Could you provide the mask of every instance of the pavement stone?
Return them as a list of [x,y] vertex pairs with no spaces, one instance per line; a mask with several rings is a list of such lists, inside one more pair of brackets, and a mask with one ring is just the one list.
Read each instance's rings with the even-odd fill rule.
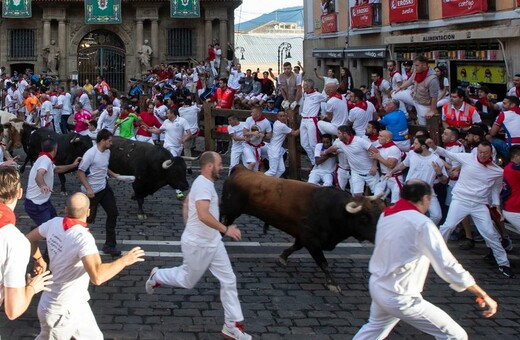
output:
[[[324,285],[324,276],[304,249],[295,253],[285,268],[278,265],[277,260],[286,243],[292,243],[291,237],[272,227],[264,236],[261,221],[248,216],[242,216],[236,221],[243,233],[243,242],[261,242],[260,247],[234,246],[232,241],[226,243],[237,278],[237,283],[248,332],[256,339],[277,340],[350,339],[368,319],[370,300],[368,289],[368,261],[373,248],[347,239],[346,245],[326,254],[332,273],[342,288],[340,293],[330,292]],[[133,241],[140,243],[147,253],[146,261],[125,269],[113,279],[103,285],[90,287],[91,305],[99,325],[106,339],[166,339],[195,340],[220,338],[223,316],[217,281],[208,272],[194,289],[187,290],[164,287],[157,289],[154,295],[147,295],[144,290],[144,284],[152,268],[178,266],[183,259],[171,254],[180,253],[179,241],[183,230],[181,214],[182,203],[176,199],[172,188],[163,188],[153,196],[145,198],[146,221],[137,221],[137,203],[130,199],[132,193],[130,184],[109,180],[117,200],[120,214],[118,221],[118,239],[123,250],[130,250],[135,245],[123,243]],[[428,277],[423,296],[446,311],[465,328],[471,339],[517,339],[520,332],[520,313],[517,307],[520,302],[520,291],[517,279],[501,277],[496,268],[480,258],[488,252],[481,243],[469,251],[459,250],[455,242],[448,245],[462,265],[472,273],[478,282],[499,304],[498,314],[489,320],[483,318],[470,293],[456,293],[432,271]],[[13,322],[6,319],[4,312],[0,312],[0,335],[2,339],[33,339],[40,332],[36,309],[39,298],[35,297],[26,313]],[[408,325],[400,322],[387,339],[432,339]],[[104,239],[104,212],[100,208],[97,220],[90,228],[101,249]],[[29,232],[31,225],[21,202],[17,205],[18,227],[24,232]],[[516,246],[511,253],[511,265],[520,275],[519,236],[512,234]],[[52,201],[61,215],[66,197],[59,194],[57,177]],[[69,193],[79,189],[79,184],[74,175],[67,175]],[[103,262],[112,261],[112,257],[102,255]],[[28,168],[23,175],[24,188],[27,180]],[[157,245],[145,243],[163,241],[169,243]],[[222,180],[217,182],[217,191],[221,192]],[[196,170],[189,180],[194,181]]]

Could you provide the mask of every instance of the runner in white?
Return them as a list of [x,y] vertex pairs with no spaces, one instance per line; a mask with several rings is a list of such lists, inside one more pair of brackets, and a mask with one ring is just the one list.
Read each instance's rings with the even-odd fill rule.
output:
[[274,122],[272,137],[267,149],[269,164],[269,170],[264,174],[268,176],[280,177],[285,171],[285,165],[283,156],[285,152],[283,145],[287,135],[297,136],[299,134],[299,130],[294,130],[287,126],[287,113],[283,111],[277,112],[277,121]]
[[370,151],[369,153],[370,157],[378,161],[380,165],[381,171],[383,175],[377,185],[374,194],[379,195],[388,190],[391,192],[391,204],[398,202],[400,191],[403,185],[403,177],[402,173],[396,173],[390,178],[383,177],[388,173],[398,164],[401,158],[401,151],[392,140],[393,138],[392,132],[387,130],[379,131],[379,142],[380,146],[376,148],[376,151]]
[[332,138],[329,134],[322,135],[322,142],[317,144],[315,148],[315,165],[309,175],[308,182],[326,187],[327,186],[332,186],[333,182],[333,173],[336,168],[337,161],[335,153],[324,153],[332,144]]
[[232,140],[230,160],[229,173],[230,173],[233,167],[241,162],[252,171],[256,163],[254,154],[251,150],[246,143],[247,139],[244,137],[244,133],[245,123],[239,121],[237,116],[234,114],[230,114],[228,117],[228,133]]

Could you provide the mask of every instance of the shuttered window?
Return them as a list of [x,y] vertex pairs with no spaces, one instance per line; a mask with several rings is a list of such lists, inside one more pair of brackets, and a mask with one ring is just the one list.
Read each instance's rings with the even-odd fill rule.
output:
[[193,57],[193,30],[188,28],[172,28],[168,30],[168,57]]
[[36,50],[35,45],[35,36],[36,32],[32,29],[14,29],[9,32],[10,43],[9,41],[9,59],[36,60],[37,58]]

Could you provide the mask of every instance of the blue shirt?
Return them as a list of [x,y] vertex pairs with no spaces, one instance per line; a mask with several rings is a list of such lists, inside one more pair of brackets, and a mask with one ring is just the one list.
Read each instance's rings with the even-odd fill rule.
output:
[[379,122],[386,127],[386,129],[393,133],[393,141],[403,141],[409,139],[408,132],[408,124],[406,116],[404,112],[400,110],[396,110],[385,115]]

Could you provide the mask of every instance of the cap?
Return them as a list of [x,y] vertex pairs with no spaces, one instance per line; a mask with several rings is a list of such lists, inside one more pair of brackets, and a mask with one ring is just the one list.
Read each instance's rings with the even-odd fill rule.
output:
[[271,98],[272,99],[269,99],[268,98],[267,103],[275,103],[275,100]]
[[413,66],[413,62],[409,60],[408,61],[404,61],[403,64],[405,66]]

